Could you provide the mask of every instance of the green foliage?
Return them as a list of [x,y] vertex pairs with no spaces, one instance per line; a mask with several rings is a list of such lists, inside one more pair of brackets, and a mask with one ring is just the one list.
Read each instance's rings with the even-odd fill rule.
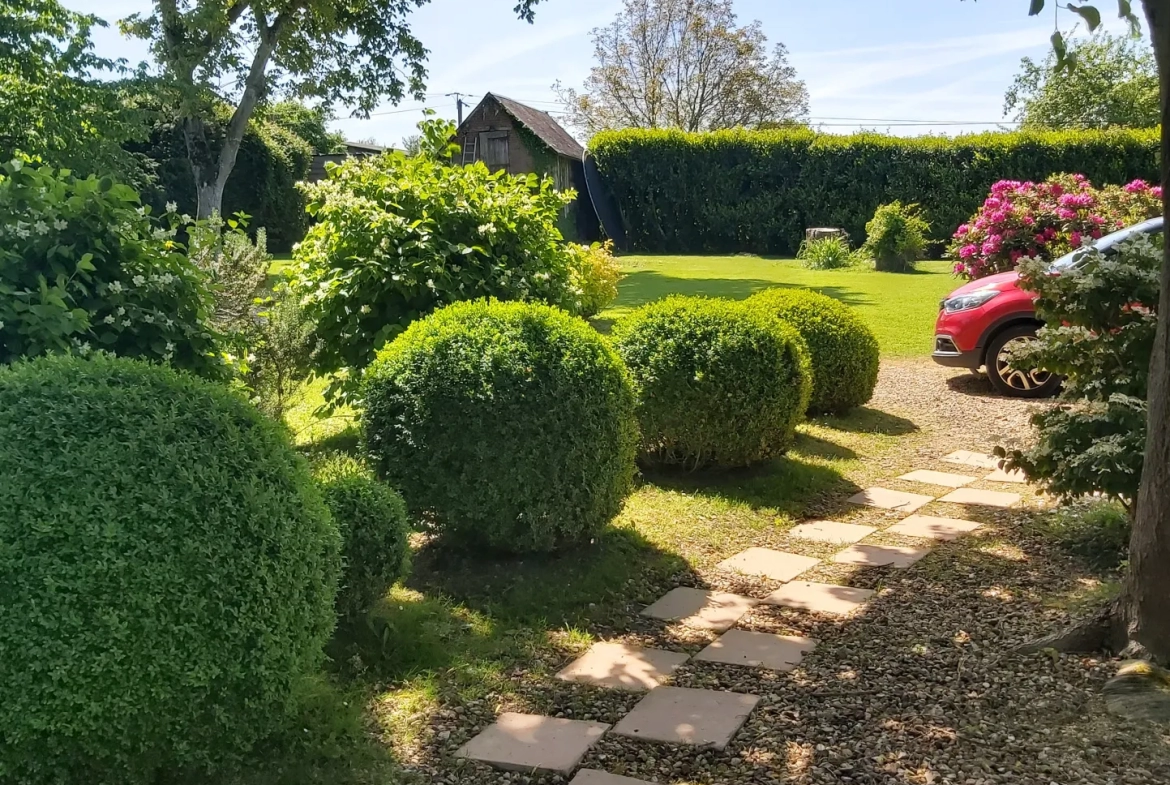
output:
[[115,176],[138,187],[145,183],[149,171],[121,146],[126,142],[144,137],[147,119],[128,102],[126,85],[93,78],[95,72],[124,72],[122,64],[94,55],[91,36],[93,29],[106,24],[95,16],[73,13],[55,0],[0,0],[0,161],[11,161],[19,152],[42,159],[49,165],[73,170],[81,175]]
[[266,106],[259,110],[259,120],[285,129],[307,143],[315,154],[336,154],[345,152],[345,139],[341,133],[328,131],[327,123],[334,118],[324,106],[310,107],[297,100],[286,99]]
[[590,247],[571,243],[567,247],[570,257],[570,285],[576,297],[576,312],[585,317],[591,317],[603,310],[618,297],[618,284],[623,276],[621,266],[613,254],[612,240],[602,243],[593,243]]
[[456,124],[449,120],[436,117],[435,110],[427,109],[424,113],[424,119],[418,123],[417,147],[416,154],[429,159],[442,162],[448,162],[461,152],[459,145],[454,141],[457,129]]
[[839,269],[851,266],[856,262],[857,258],[845,238],[837,236],[807,240],[802,243],[798,252],[797,257],[805,268],[815,270]]
[[871,330],[845,305],[827,296],[804,289],[774,288],[757,293],[747,303],[783,321],[799,333],[808,349],[812,372],[812,388],[809,410],[816,413],[841,413],[869,401],[876,386],[880,361],[878,341]]
[[795,428],[807,411],[811,388],[811,373],[807,351],[795,330],[761,311],[733,301],[675,296],[642,307],[615,324],[612,339],[634,378],[645,459],[651,464],[678,465],[693,469],[705,466],[743,467],[783,453],[791,446]]
[[1038,412],[1032,419],[1040,435],[1035,447],[1012,454],[1013,465],[1023,468],[1029,477],[1042,481],[1050,492],[1068,499],[1096,492],[1129,506],[1135,501],[1142,471],[1146,433],[1148,376],[1157,320],[1156,310],[1163,253],[1161,233],[1154,237],[1140,236],[1126,242],[1110,255],[1086,249],[1079,265],[1064,268],[1059,275],[1049,275],[1049,264],[1031,259],[1021,263],[1022,286],[1037,293],[1037,313],[1046,323],[1035,342],[1022,353],[1021,364],[1043,368],[1067,377],[1059,407]]
[[278,285],[272,296],[264,299],[255,318],[243,336],[247,351],[244,359],[247,371],[245,379],[262,411],[279,421],[283,419],[290,397],[311,373],[313,356],[317,348],[315,325],[308,317],[299,300],[284,283]]
[[1044,523],[1049,535],[1069,551],[1079,556],[1096,569],[1109,571],[1119,569],[1127,561],[1132,525],[1131,517],[1123,506],[1114,502],[1079,501],[1057,510],[1045,519]]
[[943,240],[982,204],[991,185],[1002,179],[1041,180],[1056,172],[1081,172],[1099,185],[1158,179],[1158,135],[1150,131],[988,133],[950,138],[820,134],[804,129],[758,131],[737,130],[692,134],[675,131],[631,130],[598,134],[589,145],[606,183],[620,207],[632,248],[663,253],[749,253],[791,255],[797,251],[807,226],[840,226],[847,230],[855,246],[865,240],[865,225],[879,205],[895,200],[922,205],[923,217],[932,225],[931,241]]
[[630,379],[617,355],[587,323],[545,305],[477,301],[450,305],[419,321],[380,352],[364,376],[362,420],[366,447],[380,476],[403,493],[413,517],[427,530],[456,545],[518,552],[543,551],[590,540],[619,511],[632,486],[638,435]]
[[551,180],[489,172],[483,164],[453,168],[432,159],[391,153],[372,158],[354,159],[332,169],[327,180],[309,187],[309,209],[318,220],[296,251],[292,287],[304,300],[322,343],[316,366],[322,374],[346,370],[351,383],[373,359],[376,351],[417,319],[445,304],[490,296],[502,300],[536,300],[572,308],[575,300],[570,289],[570,256],[556,227],[557,213],[573,196],[555,192]]
[[1153,52],[1147,41],[1129,36],[1101,34],[1068,47],[1065,58],[1075,58],[1075,68],[1058,70],[1057,54],[1051,51],[1041,64],[1025,57],[1021,62],[1020,71],[1005,96],[1005,114],[1014,112],[1014,118],[1025,126],[1044,128],[1155,128],[1160,118],[1158,74]]
[[930,228],[928,223],[922,218],[917,204],[904,205],[899,201],[878,206],[871,221],[866,224],[867,239],[861,251],[873,260],[875,269],[884,272],[905,272],[913,270],[914,263],[923,257],[926,247],[926,236]]
[[338,453],[324,459],[314,467],[314,474],[322,496],[341,534],[343,565],[341,584],[336,603],[338,614],[342,619],[356,619],[383,597],[388,589],[409,570],[409,529],[404,501],[398,493],[378,480],[366,467],[351,457]]
[[[226,184],[221,212],[225,216],[240,213],[249,215],[252,226],[266,229],[268,244],[276,251],[287,251],[302,238],[309,224],[304,197],[296,185],[307,176],[312,160],[311,144],[274,121],[256,120],[247,126],[233,171]],[[167,201],[176,203],[181,213],[196,214],[195,184],[181,127],[173,120],[156,123],[145,143],[128,145],[131,150],[155,162],[158,180],[153,188],[144,191],[144,197],[158,212]],[[216,117],[205,124],[208,140],[213,150],[219,150],[223,143],[227,124],[227,109],[219,105]],[[147,106],[164,109],[158,98],[149,96],[142,99]]]
[[164,362],[205,375],[215,375],[221,368],[216,335],[210,324],[212,301],[205,274],[192,264],[170,230],[148,215],[133,189],[106,178],[75,179],[67,173],[16,159],[0,167],[0,364],[51,353],[74,352],[84,355],[94,350]]
[[190,260],[207,274],[214,293],[215,307],[212,321],[219,330],[229,333],[236,333],[244,330],[252,324],[257,296],[267,281],[271,258],[267,251],[267,235],[264,229],[257,230],[255,242],[244,231],[247,226],[247,216],[239,215],[224,222],[220,216],[214,215],[208,220],[188,227],[188,253]]
[[0,616],[0,783],[155,783],[180,772],[209,774],[229,764],[286,719],[294,682],[320,665],[322,648],[334,625],[333,604],[339,568],[339,538],[303,460],[293,452],[285,431],[220,385],[138,361],[110,358],[49,357],[0,369],[0,582],[5,587]]

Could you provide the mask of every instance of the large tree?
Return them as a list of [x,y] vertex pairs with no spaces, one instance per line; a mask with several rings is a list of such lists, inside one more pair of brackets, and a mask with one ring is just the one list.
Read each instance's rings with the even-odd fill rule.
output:
[[1005,116],[1010,115],[1026,127],[1098,129],[1112,127],[1147,128],[1157,126],[1160,117],[1158,72],[1153,53],[1147,43],[1140,38],[1099,34],[1068,47],[1063,62],[1071,58],[1076,68],[1057,70],[1058,56],[1052,51],[1042,63],[1029,58],[1022,58],[1020,70],[1005,97]]
[[695,131],[737,127],[757,127],[805,120],[808,110],[808,92],[788,61],[786,48],[779,43],[771,51],[759,21],[740,28],[730,0],[626,0],[614,23],[592,31],[596,62],[580,92],[554,85],[570,110],[570,122],[589,133],[616,128],[678,128]]
[[[1170,243],[1165,243],[1160,276],[1158,316],[1148,383],[1148,428],[1144,462],[1129,551],[1129,566],[1118,598],[1094,618],[1040,644],[1066,650],[1093,650],[1105,647],[1127,656],[1170,663],[1170,320]],[[1163,190],[1163,214],[1170,203],[1170,0],[1142,0],[1159,76],[1161,136],[1161,175]],[[1077,65],[1058,30],[1052,37],[1058,74],[1074,70]],[[1062,6],[1081,15],[1092,30],[1100,24],[1100,10],[1092,5]],[[1139,22],[1128,0],[1118,0],[1119,14],[1137,29]],[[1030,14],[1042,12],[1045,0],[1031,0]]]
[[68,11],[55,0],[0,0],[0,159],[7,161],[18,151],[39,157],[52,166],[68,168],[84,176],[92,173],[113,174],[139,184],[145,172],[122,148],[124,142],[145,136],[146,120],[133,108],[125,83],[101,82],[94,74],[124,71],[122,63],[95,56],[90,34],[94,27],[104,24],[94,16]]
[[[421,99],[424,88],[426,50],[413,34],[407,22],[410,12],[429,0],[161,0],[154,0],[152,12],[123,20],[123,32],[150,40],[181,124],[197,191],[197,211],[202,217],[220,209],[224,187],[233,168],[247,125],[259,105],[279,93],[317,100],[327,107],[340,104],[367,115],[383,98],[398,103],[408,92]],[[234,107],[223,138],[208,133],[208,124],[215,118],[218,104],[226,98]],[[533,0],[520,0],[515,11],[531,22]]]

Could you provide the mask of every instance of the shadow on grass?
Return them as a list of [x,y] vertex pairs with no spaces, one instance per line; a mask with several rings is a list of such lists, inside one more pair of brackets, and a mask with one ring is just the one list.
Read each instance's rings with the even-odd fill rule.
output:
[[[767,509],[794,516],[801,516],[813,500],[845,494],[851,495],[860,489],[834,468],[806,462],[792,456],[785,456],[744,469],[730,470],[704,470],[687,472],[658,468],[644,469],[646,480],[660,488],[701,496],[743,503],[758,509]],[[837,451],[831,458],[855,457],[851,450],[814,437],[800,435],[797,445],[800,451],[813,455],[818,447],[824,452]]]
[[737,300],[745,299],[755,293],[770,288],[788,288],[811,289],[850,305],[866,304],[870,300],[854,290],[839,286],[820,286],[810,287],[762,279],[740,278],[697,278],[675,277],[652,270],[641,270],[628,273],[623,279],[621,285],[621,296],[615,306],[636,305],[654,301],[670,295],[680,295],[718,297]]
[[800,456],[818,458],[828,460],[853,460],[859,457],[857,453],[850,448],[822,438],[805,433],[797,433],[792,452]]
[[919,427],[912,421],[883,411],[867,407],[859,407],[841,415],[824,415],[811,418],[812,423],[845,432],[900,436],[920,431]]

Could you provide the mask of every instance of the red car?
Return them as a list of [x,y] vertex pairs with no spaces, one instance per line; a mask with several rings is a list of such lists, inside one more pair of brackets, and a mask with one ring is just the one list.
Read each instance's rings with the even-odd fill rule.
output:
[[[1010,366],[1008,347],[1014,343],[1033,339],[1042,323],[1035,313],[1034,294],[1018,287],[1019,275],[1015,271],[982,278],[958,288],[944,300],[936,323],[933,359],[941,365],[977,371],[984,366],[992,386],[1003,395],[1030,398],[1048,397],[1056,393],[1062,381],[1059,377],[1039,369],[1015,369]],[[1138,234],[1150,234],[1163,231],[1163,219],[1159,217],[1115,232],[1096,241],[1092,247],[1105,253],[1121,242]],[[1054,261],[1052,267],[1054,273],[1075,266],[1083,252],[1078,249]]]

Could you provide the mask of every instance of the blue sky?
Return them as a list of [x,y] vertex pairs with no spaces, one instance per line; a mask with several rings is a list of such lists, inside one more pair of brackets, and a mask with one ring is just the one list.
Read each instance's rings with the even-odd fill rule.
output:
[[[1043,57],[1053,28],[1052,14],[1029,18],[1024,0],[734,0],[741,24],[758,18],[771,42],[782,41],[810,92],[812,122],[830,132],[848,132],[862,127],[902,134],[949,133],[989,129],[1002,120],[1002,98],[1023,56]],[[428,96],[422,105],[411,99],[398,106],[384,106],[368,119],[341,118],[334,124],[350,138],[396,144],[412,130],[424,105],[454,118],[454,99],[443,94],[458,91],[470,94],[472,104],[488,90],[555,112],[558,108],[550,86],[557,80],[579,88],[592,63],[591,29],[611,22],[622,0],[545,0],[539,5],[534,26],[517,20],[511,10],[516,0],[434,0],[411,17],[415,33],[430,50]],[[62,0],[68,6],[113,20],[150,7],[150,0]],[[123,40],[114,28],[97,34],[99,52],[135,62],[149,57],[143,42]],[[1062,11],[1061,24],[1066,31],[1074,27],[1074,16]],[[938,125],[894,124],[883,120],[946,122]],[[1110,29],[1123,30],[1121,22],[1109,19]]]

